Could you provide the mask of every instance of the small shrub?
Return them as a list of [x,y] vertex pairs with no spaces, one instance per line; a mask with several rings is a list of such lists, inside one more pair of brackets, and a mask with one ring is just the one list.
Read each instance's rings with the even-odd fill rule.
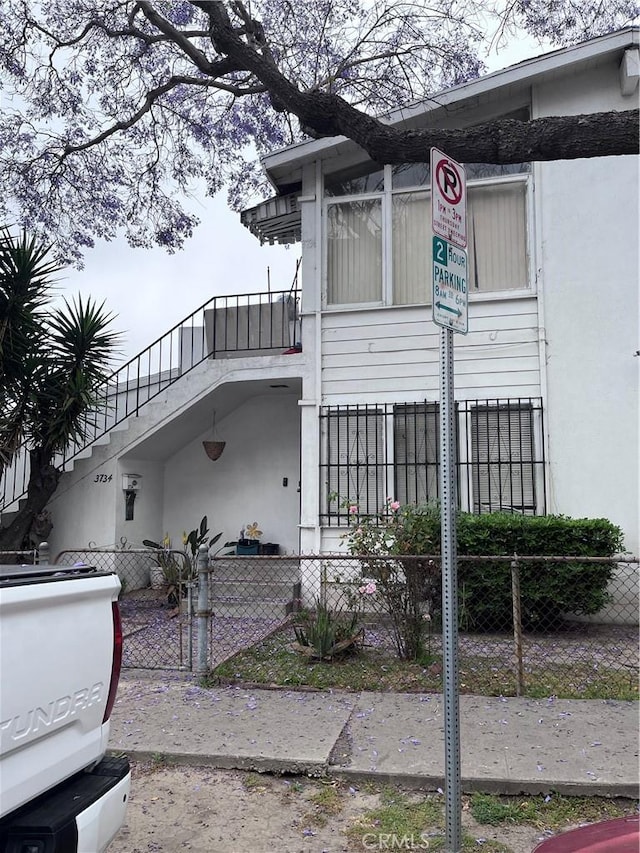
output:
[[308,657],[320,660],[329,661],[339,656],[353,652],[361,645],[364,635],[364,629],[359,626],[359,613],[342,614],[334,612],[318,600],[314,611],[302,611],[298,616],[294,629],[297,644],[294,648]]
[[[391,619],[394,641],[399,657],[404,660],[416,660],[430,657],[430,649],[426,650],[424,640],[433,612],[437,606],[440,593],[439,568],[432,559],[422,559],[410,555],[433,554],[439,550],[436,529],[439,537],[439,507],[431,503],[420,507],[408,505],[403,507],[389,497],[377,516],[358,516],[356,507],[350,506],[350,515],[353,521],[347,540],[350,552],[355,555],[368,555],[362,563],[363,573],[374,580],[379,594]],[[397,559],[388,559],[389,555],[398,555]]]
[[[484,515],[460,514],[458,518],[458,553],[462,555],[577,556],[612,557],[622,546],[620,529],[605,519],[572,519],[561,516],[545,516],[533,517],[496,513]],[[613,573],[614,562],[541,562],[520,563],[521,608],[523,625],[528,629],[547,629],[560,625],[563,613],[596,614],[608,602],[607,585]],[[464,587],[469,626],[473,630],[503,630],[512,626],[512,602],[510,567],[508,563],[474,562],[461,562],[459,569],[460,585]]]

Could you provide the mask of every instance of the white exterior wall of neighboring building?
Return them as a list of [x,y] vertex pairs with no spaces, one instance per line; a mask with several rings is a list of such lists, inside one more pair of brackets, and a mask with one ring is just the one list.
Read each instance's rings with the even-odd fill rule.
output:
[[[547,429],[549,438],[549,510],[577,517],[606,517],[623,528],[627,550],[639,555],[639,455],[640,433],[638,399],[640,358],[634,357],[639,345],[639,240],[638,191],[640,181],[638,157],[630,156],[547,163],[537,167],[536,181],[539,240],[539,281],[544,307],[544,336],[546,340]],[[536,89],[534,101],[536,115],[580,114],[611,109],[628,109],[638,104],[638,91],[628,97],[621,96],[617,66],[612,66],[567,79],[563,84]]]

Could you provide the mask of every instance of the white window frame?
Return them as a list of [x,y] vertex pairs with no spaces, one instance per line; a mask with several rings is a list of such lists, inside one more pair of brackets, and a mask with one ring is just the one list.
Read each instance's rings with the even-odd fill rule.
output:
[[[418,185],[392,189],[392,166],[388,165],[384,167],[384,187],[382,192],[329,196],[322,195],[322,245],[321,249],[322,265],[322,310],[329,312],[393,307],[400,308],[415,306],[428,307],[432,304],[429,298],[424,302],[394,304],[393,299],[393,235],[392,231],[393,209],[393,196],[417,192],[430,194],[430,187]],[[328,209],[332,205],[366,200],[380,200],[382,229],[381,266],[382,272],[381,301],[328,304]],[[525,183],[525,231],[526,273],[529,285],[524,288],[469,293],[470,302],[478,302],[530,297],[536,295],[535,261],[533,255],[534,200],[533,177],[531,172],[514,175],[477,179],[468,182],[468,188],[489,187],[517,183]],[[430,240],[431,233],[425,235],[425,240]]]
[[[322,280],[322,308],[331,311],[341,311],[361,308],[382,307],[386,305],[386,282],[387,278],[386,239],[387,230],[386,193],[366,193],[341,196],[332,196],[323,199],[322,212],[322,267],[323,271]],[[369,302],[337,303],[328,304],[328,213],[329,207],[341,204],[366,201],[377,201],[381,202],[381,226],[382,230],[381,249],[381,299]]]

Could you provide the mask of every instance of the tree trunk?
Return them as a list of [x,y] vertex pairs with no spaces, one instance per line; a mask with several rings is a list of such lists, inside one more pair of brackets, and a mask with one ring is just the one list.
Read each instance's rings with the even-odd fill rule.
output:
[[52,464],[51,454],[40,449],[30,450],[30,474],[26,498],[20,501],[21,506],[12,520],[6,527],[0,528],[0,562],[7,563],[15,562],[14,553],[3,559],[2,552],[7,551],[14,552],[22,550],[36,515],[44,509],[57,487],[62,472]]

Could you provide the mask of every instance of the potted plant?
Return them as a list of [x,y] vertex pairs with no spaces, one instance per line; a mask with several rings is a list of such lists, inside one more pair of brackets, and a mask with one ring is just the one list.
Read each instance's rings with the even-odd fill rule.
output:
[[[203,516],[199,526],[188,533],[184,530],[182,538],[183,546],[186,553],[186,559],[179,552],[171,550],[171,541],[167,533],[160,544],[150,540],[143,540],[143,545],[157,551],[155,558],[158,565],[162,570],[169,606],[178,607],[180,603],[187,595],[187,589],[189,584],[197,581],[197,555],[199,546],[206,543],[208,539],[207,517]],[[217,541],[222,534],[218,534],[213,541]]]
[[[176,607],[187,597],[187,590],[190,583],[195,585],[198,579],[197,555],[200,545],[209,543],[209,549],[218,542],[223,533],[219,533],[209,540],[208,534],[207,518],[205,514],[198,526],[189,532],[183,531],[182,540],[184,553],[171,550],[171,541],[167,533],[160,544],[150,540],[143,540],[144,545],[156,551],[155,558],[158,566],[162,571],[163,585],[167,590],[168,601],[171,606]],[[231,546],[236,543],[227,542],[223,547]]]
[[262,534],[257,522],[253,522],[242,528],[236,548],[236,555],[257,555],[259,552],[260,542],[259,538]]
[[152,589],[165,589],[168,602],[171,607],[177,607],[182,597],[186,592],[186,583],[188,579],[189,569],[180,553],[171,550],[171,541],[167,533],[160,544],[150,540],[143,540],[143,545],[152,549],[156,552],[153,556],[156,562],[155,566],[151,568],[151,583]]

